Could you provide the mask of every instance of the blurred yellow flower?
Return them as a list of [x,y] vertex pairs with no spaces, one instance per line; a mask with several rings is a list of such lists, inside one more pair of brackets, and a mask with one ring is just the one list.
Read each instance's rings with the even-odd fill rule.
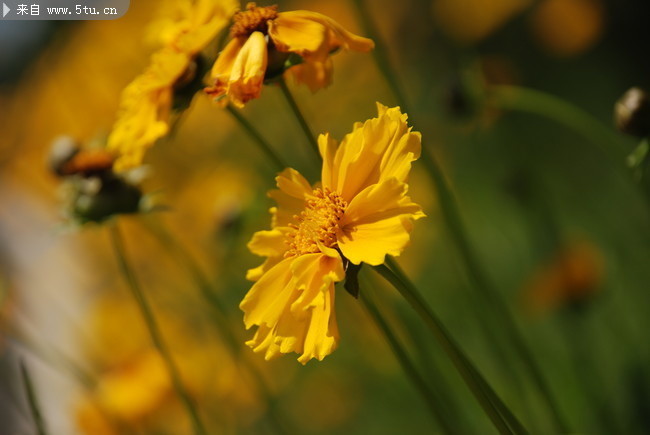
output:
[[599,39],[603,31],[605,18],[605,11],[601,0],[544,0],[537,8],[531,18],[532,30],[538,41],[546,51],[560,57],[568,57],[580,54],[592,47]]
[[531,4],[531,0],[433,0],[432,9],[436,23],[447,35],[462,43],[471,44],[478,42],[491,34]]
[[604,279],[605,263],[601,250],[591,242],[586,240],[574,240],[561,247],[547,263],[541,265],[533,274],[525,285],[523,293],[527,309],[536,314],[542,314],[557,308],[586,301],[598,291]]
[[[120,434],[120,427],[136,427],[148,433],[188,433],[189,423],[176,396],[163,360],[151,346],[150,339],[137,311],[128,298],[112,295],[101,299],[91,312],[91,317],[87,322],[93,341],[86,351],[89,361],[98,373],[93,389],[85,393],[76,404],[75,415],[79,431],[86,434]],[[254,389],[250,388],[247,374],[225,349],[214,335],[212,329],[204,329],[200,322],[189,324],[178,317],[179,312],[159,311],[158,315],[163,332],[167,338],[182,379],[192,397],[206,406],[219,410],[212,413],[217,423],[225,425],[239,424],[245,426],[259,415],[260,405]],[[192,314],[195,322],[200,318]]]
[[175,21],[164,23],[161,27],[161,36],[164,46],[152,56],[150,64],[142,74],[126,87],[122,94],[116,122],[108,139],[108,149],[118,155],[114,166],[117,171],[129,169],[140,165],[147,149],[158,139],[168,133],[174,92],[175,88],[189,82],[196,73],[195,56],[208,45],[225,26],[236,8],[235,0],[185,0],[178,5],[180,14]]
[[289,67],[286,72],[294,76],[297,82],[305,84],[314,92],[329,85],[332,79],[332,64],[330,54],[340,48],[362,52],[366,52],[375,47],[372,40],[355,35],[342,28],[337,22],[328,17],[318,13],[306,11],[277,12],[277,6],[258,7],[253,3],[248,3],[245,11],[236,13],[231,31],[232,39],[218,57],[212,69],[213,86],[205,90],[208,94],[218,98],[225,96],[236,106],[241,107],[250,100],[259,97],[264,79],[272,69],[282,71],[286,57],[290,52],[299,55],[302,59],[302,63]]
[[321,182],[312,187],[303,176],[293,169],[286,169],[276,178],[278,189],[269,193],[279,206],[272,208],[272,230],[256,232],[248,246],[253,253],[268,258],[261,266],[248,272],[247,278],[257,281],[240,304],[246,327],[259,326],[254,336],[247,344],[257,352],[265,352],[265,358],[270,359],[282,353],[296,352],[302,355],[297,360],[304,364],[314,357],[321,360],[337,347],[339,335],[334,309],[334,283],[344,280],[347,263],[381,265],[386,255],[398,256],[408,243],[413,220],[423,217],[422,209],[407,196],[407,181],[412,162],[420,156],[421,135],[407,126],[407,115],[401,113],[399,107],[391,108],[378,104],[378,117],[356,125],[340,144],[327,134],[319,136],[319,146],[323,161]]

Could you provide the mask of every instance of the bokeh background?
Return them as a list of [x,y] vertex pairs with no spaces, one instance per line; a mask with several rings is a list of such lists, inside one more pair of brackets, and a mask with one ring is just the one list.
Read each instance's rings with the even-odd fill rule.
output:
[[[647,197],[630,178],[623,163],[638,141],[613,131],[613,104],[631,86],[650,88],[650,59],[642,53],[650,7],[645,0],[365,0],[409,100],[410,118],[442,165],[457,198],[470,237],[490,281],[507,302],[570,427],[576,433],[647,433],[650,429],[650,348],[647,335],[650,300],[650,217]],[[20,359],[28,365],[51,434],[189,433],[188,424],[124,284],[103,226],[71,228],[63,223],[60,181],[47,170],[47,158],[52,140],[66,134],[84,143],[103,139],[113,124],[120,91],[145,67],[153,50],[150,26],[160,2],[138,0],[120,20],[79,22],[0,22],[0,434],[34,433],[17,369]],[[122,218],[128,248],[189,388],[215,433],[271,433],[266,404],[249,375],[223,342],[187,268],[176,254],[190,256],[220,295],[228,311],[231,328],[241,340],[242,352],[263,374],[291,434],[437,432],[438,427],[358,301],[340,289],[336,304],[342,339],[338,350],[321,362],[313,361],[302,367],[291,354],[269,363],[243,346],[246,333],[237,305],[249,287],[244,271],[260,262],[244,246],[252,232],[267,227],[274,168],[226,112],[198,94],[170,137],[162,139],[146,157],[150,172],[143,188],[162,209],[146,215]],[[443,221],[432,182],[417,163],[411,181],[411,195],[429,217],[416,223],[411,245],[399,260],[461,345],[506,402],[533,433],[552,433],[548,414],[506,341],[492,342],[503,326],[476,295]],[[375,101],[398,106],[370,54],[337,53],[333,86],[318,93],[290,85],[313,130],[341,138],[353,125],[376,114]],[[369,272],[363,292],[373,293],[433,388],[444,394],[446,411],[455,418],[460,433],[490,433],[493,429],[434,340],[393,290]],[[243,112],[295,168],[316,178],[307,143],[278,88],[269,85]],[[481,95],[493,85],[518,85],[550,93],[590,114],[606,133],[606,150],[562,120],[507,109]],[[281,10],[308,9],[328,15],[355,33],[364,34],[352,1],[278,1]],[[178,245],[171,250],[155,229],[167,227]]]

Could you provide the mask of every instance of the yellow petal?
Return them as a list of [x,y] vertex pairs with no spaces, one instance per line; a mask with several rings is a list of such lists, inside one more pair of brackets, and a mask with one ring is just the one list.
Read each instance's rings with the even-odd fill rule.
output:
[[335,294],[333,284],[329,290],[319,295],[318,301],[312,309],[310,322],[307,331],[303,346],[303,353],[297,360],[304,365],[313,358],[321,360],[326,356],[332,353],[336,348],[340,339],[334,306],[335,298]]
[[188,30],[180,34],[175,42],[174,46],[179,50],[192,55],[195,55],[206,47],[228,23],[229,19],[237,10],[238,2],[231,0],[198,0],[193,2],[190,8],[190,15],[187,19],[187,24]]
[[374,48],[374,42],[370,39],[359,36],[347,31],[334,20],[324,15],[314,12],[300,10],[280,13],[276,19],[269,23],[269,34],[281,51],[288,51],[295,52],[306,58],[316,55],[321,60],[335,49],[342,48],[362,52],[366,52]]
[[312,93],[320,89],[327,87],[332,83],[333,67],[332,61],[328,56],[323,60],[306,60],[301,64],[293,66],[287,70],[287,74],[293,77],[296,82],[308,86]]
[[341,281],[345,278],[345,273],[340,255],[337,253],[334,258],[325,254],[309,254],[298,257],[294,260],[291,266],[294,286],[301,291],[300,296],[291,304],[291,311],[300,316],[300,311],[304,311],[314,306],[318,294],[327,291],[333,283]]
[[318,253],[285,259],[266,274],[255,284],[240,306],[245,310],[245,324],[250,325],[255,324],[260,325],[254,337],[246,343],[257,352],[265,352],[265,358],[270,359],[280,354],[293,352],[301,354],[299,361],[303,364],[313,358],[322,359],[336,348],[339,340],[339,334],[334,311],[334,283],[343,279],[345,275],[340,257],[334,258]]
[[264,275],[269,270],[283,259],[284,254],[287,250],[286,235],[291,229],[287,227],[277,227],[272,230],[256,232],[247,246],[251,252],[257,255],[268,257],[263,264],[255,268],[247,270],[246,279],[256,281]]
[[394,217],[400,215],[412,216],[417,219],[424,216],[419,205],[412,202],[410,198],[406,195],[408,188],[407,184],[399,181],[395,177],[368,187],[354,197],[347,207],[340,225],[343,228],[348,228],[359,224],[376,222],[382,219]]
[[225,88],[229,79],[236,59],[245,42],[244,38],[233,38],[219,54],[211,70],[211,76],[216,82],[216,86],[222,85]]
[[276,177],[276,183],[279,189],[270,191],[269,196],[275,200],[279,207],[271,209],[273,217],[273,227],[280,226],[285,226],[294,221],[294,216],[299,214],[305,208],[305,200],[312,192],[312,188],[309,183],[300,173],[293,169],[288,168]]
[[261,265],[255,268],[249,269],[246,274],[246,279],[250,281],[256,281],[260,279],[264,274],[281,261],[283,257],[268,257]]
[[241,107],[250,100],[259,97],[261,93],[264,77],[266,71],[268,58],[266,41],[264,35],[260,32],[253,32],[244,44],[238,54],[232,67],[231,73],[228,81],[227,94],[232,102],[236,106]]
[[276,19],[268,22],[268,32],[278,50],[288,52],[294,52],[301,55],[306,55],[317,51],[326,43],[327,30],[325,26],[320,22],[302,14],[301,11],[281,12]]
[[287,249],[285,242],[286,235],[290,230],[290,228],[284,227],[277,227],[272,230],[260,231],[256,232],[247,246],[251,252],[257,255],[269,257],[276,256],[283,256]]
[[155,141],[166,134],[169,129],[169,119],[171,110],[173,94],[173,87],[176,81],[185,71],[189,65],[190,59],[186,54],[177,52],[171,49],[163,49],[152,56],[150,64],[142,75],[133,80],[124,90],[121,96],[117,119],[108,139],[107,149],[116,154],[115,170],[120,171],[140,165],[147,149],[153,145]]
[[253,285],[240,304],[240,309],[244,310],[244,322],[247,329],[255,325],[260,325],[265,324],[271,327],[276,325],[283,311],[289,303],[289,298],[294,290],[288,285],[291,279],[291,267],[292,258],[287,258],[278,263],[265,274]]
[[276,19],[269,22],[269,35],[279,51],[298,53],[304,59],[304,63],[292,67],[286,72],[298,82],[306,85],[314,92],[331,84],[333,69],[330,54],[340,48],[364,52],[371,50],[374,46],[373,41],[353,34],[342,28],[337,22],[326,16],[314,12],[304,11],[281,12]]
[[401,216],[381,220],[371,223],[358,225],[341,232],[339,239],[339,247],[345,257],[355,264],[366,263],[372,265],[378,265],[384,263],[385,255],[398,256],[407,245],[410,239],[409,234],[412,228],[411,219]]
[[351,201],[346,210],[341,225],[341,230],[337,236],[338,244],[344,256],[356,265],[363,262],[373,265],[383,264],[385,255],[398,256],[408,243],[412,226],[412,220],[424,217],[419,205],[412,202],[406,194],[407,188],[406,184],[393,178],[369,187],[360,193]]
[[419,133],[411,131],[407,124],[407,115],[401,113],[398,107],[390,108],[378,104],[378,110],[379,116],[360,124],[356,124],[354,130],[343,139],[331,163],[331,172],[335,175],[329,180],[323,180],[323,186],[336,191],[349,203],[355,195],[369,186],[394,177],[399,181],[406,182],[411,167],[411,163],[419,157],[421,149],[421,137]]
[[279,345],[275,343],[275,337],[273,332],[274,328],[269,327],[265,325],[260,325],[258,329],[251,340],[246,341],[246,345],[252,348],[254,352],[265,352],[265,360],[270,360],[281,355]]
[[287,168],[276,177],[277,186],[285,193],[295,198],[304,199],[306,195],[311,194],[312,190],[311,186],[307,180],[297,171],[291,168]]
[[323,186],[331,188],[334,184],[334,159],[339,145],[337,140],[332,138],[328,133],[322,134],[318,137],[318,143],[319,151],[323,161],[321,175],[321,181]]

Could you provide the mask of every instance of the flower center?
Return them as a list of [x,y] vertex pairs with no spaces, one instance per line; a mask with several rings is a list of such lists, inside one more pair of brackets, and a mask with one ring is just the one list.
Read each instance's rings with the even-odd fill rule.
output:
[[234,15],[233,20],[234,22],[230,30],[230,33],[233,38],[238,37],[249,37],[253,32],[258,31],[267,34],[268,28],[267,22],[278,17],[277,5],[265,7],[257,7],[254,2],[251,2],[246,5],[246,10],[238,12]]
[[284,257],[290,257],[312,253],[322,252],[319,245],[329,248],[335,247],[337,243],[336,235],[339,228],[339,222],[347,206],[347,202],[342,199],[337,193],[329,190],[317,188],[313,192],[311,198],[306,201],[306,207],[300,214],[294,217],[297,223],[288,225],[293,229],[287,236],[286,243],[290,246]]

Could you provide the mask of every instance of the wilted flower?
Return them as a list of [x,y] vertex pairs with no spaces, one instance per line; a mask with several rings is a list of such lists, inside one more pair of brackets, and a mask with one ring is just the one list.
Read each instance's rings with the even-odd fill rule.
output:
[[255,3],[248,3],[245,11],[240,12],[235,15],[231,33],[232,39],[218,57],[212,69],[213,86],[206,89],[207,93],[215,97],[227,96],[232,103],[240,107],[250,100],[259,97],[264,80],[272,76],[280,74],[285,70],[285,62],[291,53],[300,57],[298,64],[293,64],[286,69],[298,82],[307,85],[313,92],[330,84],[332,77],[332,62],[329,56],[339,48],[367,52],[374,47],[373,41],[353,34],[344,29],[335,21],[319,13],[303,11],[277,12],[277,6],[257,7]]
[[108,139],[108,149],[117,155],[115,169],[119,171],[139,166],[147,149],[158,139],[168,133],[173,100],[175,90],[193,80],[197,72],[195,60],[197,54],[207,46],[225,26],[237,6],[233,0],[198,0],[194,2],[186,0],[179,4],[180,15],[177,20],[164,26],[162,33],[165,46],[152,56],[150,64],[142,74],[126,87],[122,94],[117,120]]
[[647,93],[643,89],[636,87],[632,87],[623,94],[615,104],[614,115],[614,120],[617,128],[624,133],[642,138],[650,135],[650,99]]
[[102,222],[118,214],[129,214],[144,211],[143,195],[138,185],[142,177],[142,169],[121,173],[114,173],[114,155],[103,148],[83,147],[71,138],[62,136],[54,141],[50,155],[50,168],[55,174],[63,179],[62,190],[64,194],[64,213],[71,223],[82,224],[89,222]]
[[406,114],[402,114],[399,108],[388,108],[378,104],[379,117],[355,125],[353,131],[339,144],[327,134],[319,136],[319,148],[323,159],[322,182],[312,186],[295,170],[288,168],[276,178],[278,189],[269,193],[279,206],[272,208],[272,230],[256,232],[248,246],[253,253],[268,258],[261,266],[248,272],[247,278],[257,281],[239,306],[245,312],[244,321],[247,328],[258,325],[254,338],[246,343],[257,352],[265,352],[265,358],[270,359],[282,353],[296,352],[302,355],[297,359],[303,364],[313,358],[321,360],[338,346],[339,335],[334,309],[334,283],[344,280],[346,265],[366,263],[372,265],[382,264],[386,255],[398,256],[408,243],[413,220],[423,217],[422,209],[407,196],[407,181],[412,162],[420,156],[421,136],[408,127]]

